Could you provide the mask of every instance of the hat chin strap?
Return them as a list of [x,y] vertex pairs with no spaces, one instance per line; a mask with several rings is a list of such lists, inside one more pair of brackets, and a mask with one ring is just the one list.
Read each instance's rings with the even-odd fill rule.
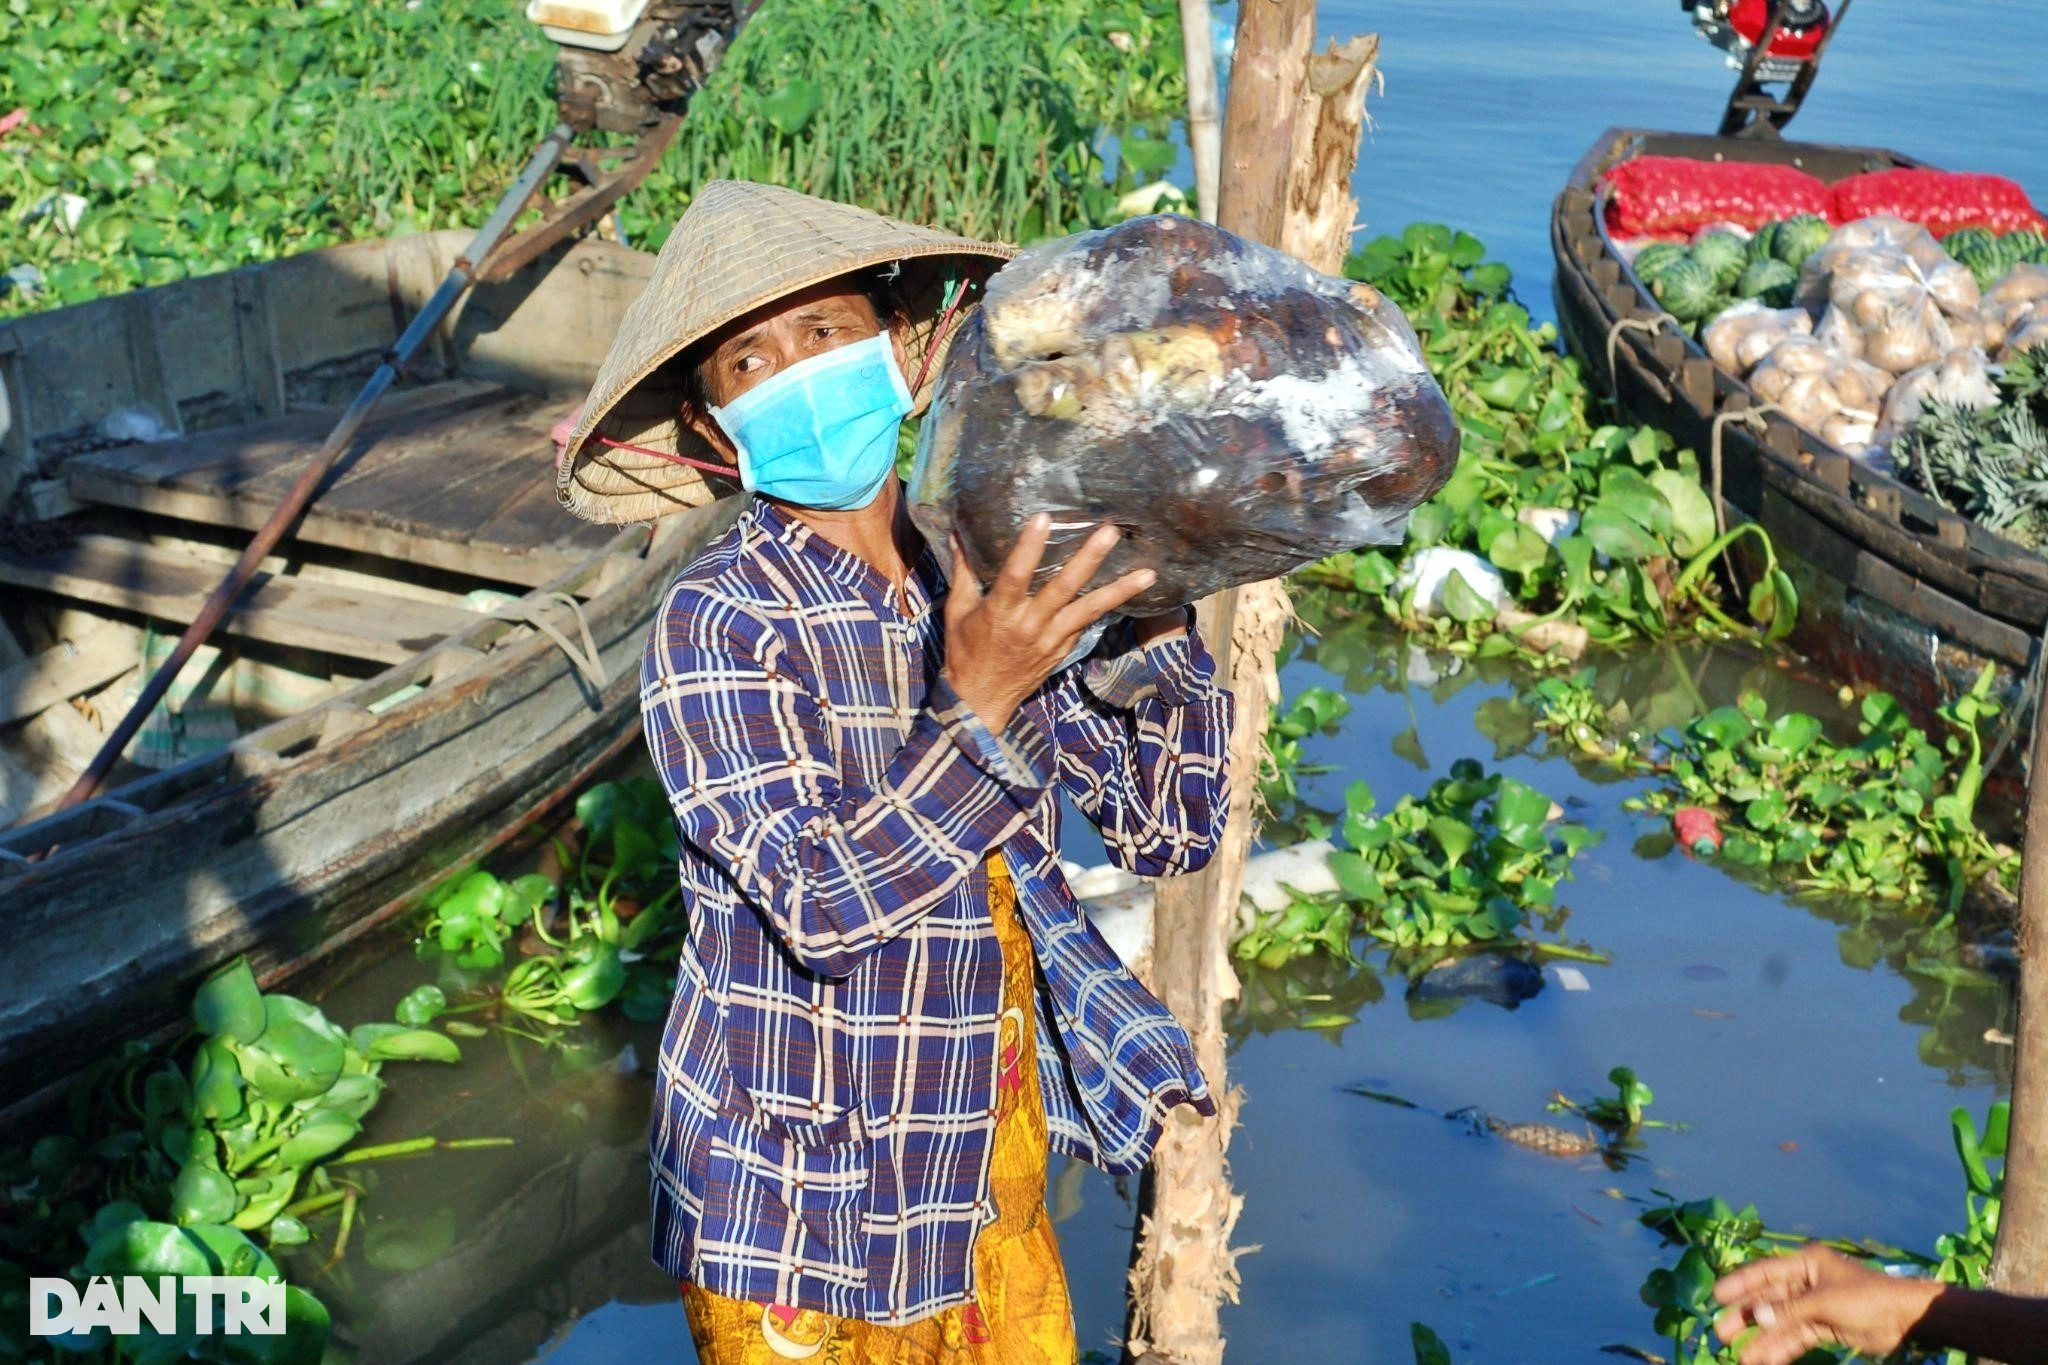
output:
[[933,332],[915,379],[909,387],[913,398],[921,392],[933,361],[946,333],[947,326],[952,320],[964,301],[968,291],[965,280],[957,284],[951,301],[944,309]]
[[592,439],[607,447],[648,456],[703,472],[723,476],[737,481],[740,477],[739,471],[731,465],[703,461],[673,453],[633,444],[616,441],[599,433],[592,433]]

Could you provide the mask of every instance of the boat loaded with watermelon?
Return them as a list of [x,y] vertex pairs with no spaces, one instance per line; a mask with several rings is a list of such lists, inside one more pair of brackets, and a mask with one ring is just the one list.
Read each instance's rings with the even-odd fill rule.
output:
[[[1885,149],[1792,142],[1778,136],[1810,82],[1825,38],[1796,60],[1774,54],[1788,14],[1822,7],[1778,0],[1766,31],[1731,43],[1745,71],[1718,136],[1621,129],[1604,132],[1574,170],[1552,210],[1556,305],[1565,341],[1625,411],[1695,449],[1727,517],[1754,519],[1769,533],[1802,599],[1793,643],[1833,674],[1897,694],[1924,721],[1993,664],[2016,730],[2025,728],[2040,679],[2048,570],[2048,225],[2018,185],[1994,175],[1945,172]],[[1760,95],[1762,74],[1790,85],[1784,97]],[[1736,558],[1738,588],[1752,567]],[[2006,754],[2026,752],[2007,731]]]

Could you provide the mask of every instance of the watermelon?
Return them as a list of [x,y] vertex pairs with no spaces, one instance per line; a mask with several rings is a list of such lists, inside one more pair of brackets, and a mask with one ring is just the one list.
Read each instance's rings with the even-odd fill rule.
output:
[[1719,297],[1714,272],[1695,257],[1688,256],[1665,267],[1650,285],[1651,291],[1661,305],[1682,323],[1700,321],[1711,313]]
[[1788,306],[1799,277],[1798,269],[1773,257],[1750,262],[1743,271],[1736,286],[1736,293],[1743,298],[1757,298],[1774,309]]
[[1747,258],[1751,262],[1773,257],[1773,246],[1780,224],[1774,222],[1765,224],[1755,231],[1748,242]]
[[1965,261],[1965,252],[1991,245],[1998,239],[1996,234],[1985,228],[1974,226],[1967,226],[1950,233],[1940,241],[1945,252],[1958,261]]
[[1689,251],[1690,258],[1706,267],[1712,275],[1717,289],[1730,289],[1740,276],[1747,260],[1747,245],[1734,234],[1726,231],[1715,230],[1704,233],[1694,242]]
[[2037,229],[2021,229],[2010,233],[2001,239],[2001,244],[2014,260],[2032,259],[2048,245],[2048,239]]
[[1827,219],[1817,214],[1801,214],[1778,224],[1772,234],[1772,254],[1779,260],[1797,269],[1825,243],[1832,229]]
[[1943,246],[1948,254],[1971,271],[1981,289],[1988,289],[2009,270],[2015,259],[2010,249],[1994,235],[1977,228],[1965,228],[1944,239]]
[[1641,248],[1634,258],[1632,268],[1637,277],[1647,286],[1672,262],[1686,258],[1686,249],[1678,244],[1667,242],[1653,242]]
[[2015,232],[1999,238],[1985,250],[1993,280],[2001,278],[2015,265],[2026,259],[2030,244],[2031,234]]

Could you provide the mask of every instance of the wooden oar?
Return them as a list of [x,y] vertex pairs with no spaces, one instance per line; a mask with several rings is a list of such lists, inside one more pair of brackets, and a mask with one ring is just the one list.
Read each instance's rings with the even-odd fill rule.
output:
[[560,123],[537,145],[526,166],[501,197],[477,234],[350,404],[276,510],[257,531],[245,551],[184,632],[175,649],[150,678],[140,694],[56,808],[65,809],[90,799],[183,666],[215,629],[266,558],[296,522],[380,398],[478,276],[508,227],[555,169],[575,135],[568,123]]

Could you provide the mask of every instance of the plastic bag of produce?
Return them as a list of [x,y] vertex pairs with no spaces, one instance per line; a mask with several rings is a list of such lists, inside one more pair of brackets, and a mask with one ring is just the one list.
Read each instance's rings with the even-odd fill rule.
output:
[[1813,335],[1832,350],[1853,358],[1862,359],[1863,334],[1843,310],[1830,306],[1825,309],[1813,331]]
[[1759,397],[1778,406],[1785,416],[1848,453],[1858,453],[1871,444],[1892,377],[1870,364],[1830,348],[1814,337],[1793,335],[1779,342],[1751,374],[1748,383]]
[[2004,328],[1983,314],[1981,310],[1963,316],[1949,318],[1954,350],[1964,350],[1974,347],[1990,354],[1996,350],[2004,335]]
[[1829,210],[1829,188],[1817,178],[1794,167],[1753,163],[1700,161],[1682,157],[1638,156],[1619,163],[1602,177],[1610,192],[1606,211],[1609,231],[1621,235],[1688,233],[1708,224],[1733,223],[1752,229],[1772,221],[1802,214],[1826,215]]
[[1891,215],[1876,215],[1841,225],[1830,234],[1824,244],[1808,256],[1802,264],[1800,282],[1795,297],[1801,305],[1816,306],[1826,303],[1830,277],[1843,259],[1874,249],[1886,249],[1907,255],[1926,271],[1950,260],[1932,234],[1923,227]]
[[1900,377],[1887,394],[1877,443],[1888,445],[1895,435],[1910,428],[1920,415],[1926,402],[1934,401],[1980,408],[1997,404],[1999,395],[1988,374],[1988,358],[1982,350],[1972,347],[1954,351],[1938,364],[1920,367]]
[[2018,354],[2048,345],[2048,302],[2039,303],[2022,315],[2006,333],[1998,354],[2001,363],[2009,361]]
[[1854,175],[1835,183],[1829,195],[1834,218],[1840,222],[1878,214],[1895,215],[1944,233],[1967,226],[1980,226],[1997,232],[2043,227],[2043,220],[2018,183],[1995,175],[1948,172],[1926,168],[1898,168]]
[[957,531],[976,577],[989,582],[1033,513],[1049,512],[1053,524],[1040,576],[1056,571],[1099,522],[1113,522],[1125,533],[1097,576],[1098,584],[1139,566],[1156,569],[1159,581],[1125,608],[1133,614],[1161,611],[1226,587],[1286,572],[1341,549],[1400,540],[1408,513],[1444,484],[1456,462],[1460,436],[1452,414],[1401,311],[1374,289],[1317,273],[1288,255],[1188,218],[1160,214],[1032,247],[989,280],[983,305],[952,345],[922,430],[908,486],[913,519],[937,549]]
[[1832,343],[1895,375],[1938,362],[1957,346],[1981,343],[1978,285],[1969,270],[1947,257],[1924,229],[1882,217],[1845,226],[1805,265],[1798,295],[1809,304],[1824,300],[1829,306],[1818,333]]
[[1813,322],[1811,315],[1802,309],[1773,309],[1754,301],[1747,301],[1723,311],[1703,331],[1702,340],[1711,358],[1723,369],[1739,377],[1746,377],[1779,342],[1791,336],[1812,334]]
[[1990,348],[2003,344],[2006,334],[2016,329],[2026,314],[2048,297],[2048,267],[2027,263],[2014,266],[1983,295],[1982,315],[1997,332]]

